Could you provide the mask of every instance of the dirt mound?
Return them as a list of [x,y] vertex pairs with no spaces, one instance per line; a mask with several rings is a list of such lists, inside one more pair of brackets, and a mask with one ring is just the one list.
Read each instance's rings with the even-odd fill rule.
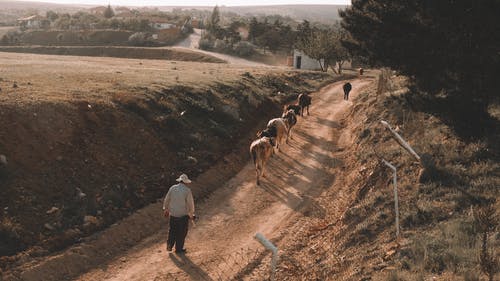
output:
[[178,49],[133,47],[112,47],[80,46],[76,47],[68,46],[60,46],[56,47],[44,46],[28,46],[24,47],[14,46],[9,47],[3,46],[0,48],[0,52],[32,53],[37,54],[61,55],[82,56],[110,57],[144,59],[158,59],[178,61],[213,62],[211,63],[223,63],[224,61],[209,55],[191,51]]

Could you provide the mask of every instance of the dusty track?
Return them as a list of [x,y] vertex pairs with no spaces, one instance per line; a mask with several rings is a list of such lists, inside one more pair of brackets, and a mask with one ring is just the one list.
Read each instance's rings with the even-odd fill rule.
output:
[[191,34],[184,40],[175,45],[173,49],[185,50],[189,50],[214,57],[225,61],[230,64],[249,66],[253,67],[257,67],[268,66],[268,65],[261,63],[248,60],[243,58],[232,56],[225,54],[214,52],[206,51],[199,49],[199,42],[201,38],[201,29],[194,29],[194,32]]
[[[262,248],[253,238],[257,231],[272,239],[279,245],[280,233],[295,220],[308,205],[314,204],[314,198],[320,196],[324,189],[334,185],[335,177],[333,170],[337,159],[332,156],[339,136],[332,133],[333,129],[340,127],[340,117],[353,103],[342,100],[341,83],[335,83],[313,94],[313,105],[310,111],[311,115],[300,119],[293,133],[293,138],[278,155],[272,158],[266,170],[266,175],[260,186],[256,186],[253,166],[250,162],[233,178],[203,202],[197,202],[197,213],[200,218],[196,226],[190,229],[186,244],[189,252],[184,256],[166,252],[164,230],[128,251],[124,256],[118,257],[104,267],[91,271],[76,280],[170,280],[174,277],[178,280],[218,280],[217,274],[224,270],[224,276],[234,276],[241,268],[231,265],[231,261],[225,261],[226,268],[220,269],[221,260],[237,253],[241,255],[253,255]],[[355,97],[360,89],[369,84],[368,80],[355,80],[351,97]]]

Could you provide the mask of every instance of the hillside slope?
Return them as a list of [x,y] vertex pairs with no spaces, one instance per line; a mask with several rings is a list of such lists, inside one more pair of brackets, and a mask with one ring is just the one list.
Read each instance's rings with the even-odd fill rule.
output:
[[[350,112],[345,118],[337,156],[343,163],[337,171],[337,180],[318,201],[318,207],[326,210],[325,218],[317,221],[303,216],[289,231],[290,235],[278,243],[282,257],[276,276],[278,280],[488,280],[481,259],[484,237],[489,255],[498,260],[500,256],[500,235],[498,227],[500,204],[500,166],[498,144],[499,128],[492,127],[487,138],[463,140],[439,119],[423,110],[431,108],[431,104],[415,95],[407,88],[407,81],[404,77],[392,76],[389,80],[389,91],[376,94],[381,87],[375,84],[358,95]],[[387,129],[380,124],[380,120],[386,120],[402,135],[423,158],[424,167],[397,144]],[[396,235],[392,171],[381,162],[382,157],[397,167],[401,238],[396,240]],[[488,208],[497,213],[491,217],[489,233],[485,236],[478,217]],[[348,206],[338,205],[338,199],[347,197]],[[499,268],[495,263],[489,265],[493,271]]]

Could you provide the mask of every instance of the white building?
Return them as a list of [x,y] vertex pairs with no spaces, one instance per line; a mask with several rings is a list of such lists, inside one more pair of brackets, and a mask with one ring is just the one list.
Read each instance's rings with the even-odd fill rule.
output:
[[153,28],[161,30],[162,29],[170,29],[176,27],[176,25],[171,23],[163,22],[151,22],[151,25]]
[[[295,49],[293,53],[293,68],[299,69],[316,70],[320,70],[321,68],[320,64],[319,64],[318,60],[313,59],[308,56],[301,51]],[[323,65],[323,60],[321,62]]]
[[18,24],[23,28],[34,29],[42,28],[47,27],[50,25],[50,20],[49,22],[46,18],[39,15],[33,15],[28,17],[17,19]]

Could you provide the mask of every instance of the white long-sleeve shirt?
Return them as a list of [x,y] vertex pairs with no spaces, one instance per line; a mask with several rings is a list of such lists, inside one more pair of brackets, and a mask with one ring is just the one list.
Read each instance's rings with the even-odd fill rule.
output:
[[176,217],[181,217],[186,215],[193,216],[195,210],[194,206],[194,202],[191,190],[187,186],[181,182],[181,183],[171,186],[164,199],[163,206],[163,210],[168,210],[171,216]]

